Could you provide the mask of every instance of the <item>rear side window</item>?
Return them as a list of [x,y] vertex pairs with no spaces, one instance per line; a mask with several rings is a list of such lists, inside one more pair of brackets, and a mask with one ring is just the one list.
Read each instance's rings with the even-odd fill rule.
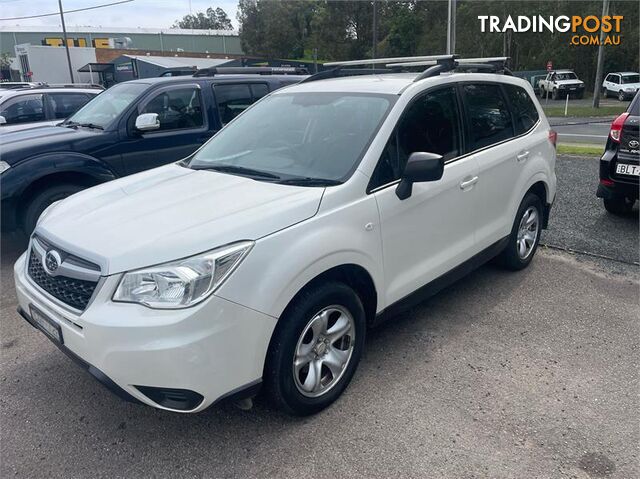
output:
[[460,125],[456,95],[454,88],[443,88],[426,94],[416,100],[408,107],[390,138],[382,154],[371,181],[370,189],[392,182],[400,178],[409,156],[415,152],[427,152],[441,154],[446,161],[460,155]]
[[65,119],[77,111],[92,98],[89,95],[81,93],[51,93],[47,95],[51,106],[51,110],[55,119]]
[[147,103],[144,108],[140,113],[157,113],[160,126],[159,131],[176,130],[181,129],[202,127],[204,123],[199,89],[191,87],[187,88],[179,88],[161,92]]
[[21,95],[13,99],[8,100],[1,108],[0,115],[4,117],[7,124],[15,124],[42,121],[46,120],[44,111],[43,98],[43,94],[33,94],[29,95]]
[[214,85],[214,89],[220,117],[222,125],[231,121],[243,111],[256,101],[269,93],[269,89],[267,85],[263,83],[255,83],[253,84],[222,84]]
[[512,138],[514,134],[511,116],[499,85],[495,84],[468,84],[463,86],[463,89],[470,132],[470,150],[476,150]]
[[504,85],[510,102],[515,126],[515,134],[519,135],[528,131],[535,125],[539,118],[538,112],[530,96],[523,88],[513,85]]

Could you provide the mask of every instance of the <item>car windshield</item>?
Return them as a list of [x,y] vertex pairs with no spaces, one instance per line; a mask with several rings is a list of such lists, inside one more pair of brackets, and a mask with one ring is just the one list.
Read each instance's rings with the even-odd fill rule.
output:
[[147,89],[148,85],[139,83],[123,83],[114,86],[96,96],[82,108],[64,122],[65,125],[92,125],[104,129],[143,92]]
[[567,72],[565,73],[557,73],[556,76],[556,80],[572,80],[577,79],[577,77],[575,73],[571,72]]
[[257,103],[227,125],[193,157],[188,166],[195,169],[212,169],[272,181],[310,184],[314,181],[319,185],[336,184],[345,180],[354,170],[397,97],[393,95],[350,93],[283,93],[272,95]]
[[622,76],[622,82],[623,84],[627,84],[640,83],[640,75],[636,74],[634,75],[626,75]]

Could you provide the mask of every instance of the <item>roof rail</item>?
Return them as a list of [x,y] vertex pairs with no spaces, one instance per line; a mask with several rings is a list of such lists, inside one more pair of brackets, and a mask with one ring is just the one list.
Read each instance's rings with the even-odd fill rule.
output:
[[436,61],[441,60],[453,59],[456,55],[432,55],[430,56],[398,57],[383,58],[358,60],[324,63],[323,66],[333,66],[337,67],[350,66],[358,66],[367,65],[386,64],[404,62]]
[[[441,55],[406,57],[384,58],[325,63],[324,66],[330,66],[335,68],[317,73],[307,78],[302,82],[310,82],[324,79],[358,75],[367,75],[398,72],[401,68],[424,66],[428,67],[412,81],[417,82],[441,73],[456,70],[470,70],[487,71],[512,75],[511,71],[504,66],[510,57],[493,57],[461,58],[453,55]],[[362,68],[358,69],[347,69],[343,67],[354,66],[379,65],[383,64],[386,68],[380,69]]]
[[103,89],[105,88],[101,85],[93,83],[76,83],[70,84],[66,83],[56,84],[52,84],[47,83],[38,87],[51,88],[75,88],[98,89]]
[[286,67],[282,66],[280,67],[210,67],[197,70],[193,75],[195,77],[205,77],[228,74],[253,74],[266,75],[285,74],[308,75],[309,73],[307,69],[303,67]]

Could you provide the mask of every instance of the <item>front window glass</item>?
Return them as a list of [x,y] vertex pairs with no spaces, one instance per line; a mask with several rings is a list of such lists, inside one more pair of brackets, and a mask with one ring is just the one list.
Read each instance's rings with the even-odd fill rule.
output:
[[7,124],[15,124],[42,121],[46,120],[44,112],[43,94],[33,94],[20,96],[12,100],[7,101],[0,111],[0,115],[4,116]]
[[157,113],[160,125],[159,129],[154,131],[163,131],[190,128],[202,127],[204,123],[199,89],[193,88],[177,88],[179,89],[168,90],[158,94],[146,104],[140,113]]
[[397,96],[392,95],[342,93],[283,93],[266,98],[224,128],[196,154],[188,165],[195,169],[215,169],[273,181],[288,180],[325,180],[329,183],[344,181],[360,160]]
[[458,108],[455,90],[451,88],[444,88],[427,94],[415,100],[403,115],[395,131],[391,136],[382,154],[373,176],[370,187],[375,188],[399,179],[411,154],[417,152],[427,152],[442,155],[446,161],[460,155],[460,137]]
[[66,118],[78,110],[93,97],[83,93],[52,93],[48,95],[54,118],[58,119],[62,119]]
[[622,76],[622,83],[625,84],[640,83],[640,75],[635,74],[637,75],[628,75]]
[[105,129],[112,122],[144,92],[147,88],[149,84],[135,83],[125,83],[116,85],[101,93],[79,110],[66,121],[65,124],[91,124]]
[[566,80],[572,80],[577,79],[577,77],[575,73],[571,72],[567,72],[565,73],[557,73],[555,77],[555,80],[559,81]]
[[232,120],[253,103],[253,98],[248,84],[229,84],[227,85],[215,85],[214,89],[222,124],[224,125]]

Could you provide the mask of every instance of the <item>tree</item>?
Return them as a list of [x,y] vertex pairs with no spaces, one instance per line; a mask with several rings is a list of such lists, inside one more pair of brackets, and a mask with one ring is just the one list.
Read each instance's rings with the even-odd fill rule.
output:
[[192,29],[230,30],[233,30],[233,26],[225,11],[221,7],[215,8],[210,7],[204,12],[198,12],[195,14],[191,14],[184,16],[182,20],[178,20],[173,24],[172,28]]

